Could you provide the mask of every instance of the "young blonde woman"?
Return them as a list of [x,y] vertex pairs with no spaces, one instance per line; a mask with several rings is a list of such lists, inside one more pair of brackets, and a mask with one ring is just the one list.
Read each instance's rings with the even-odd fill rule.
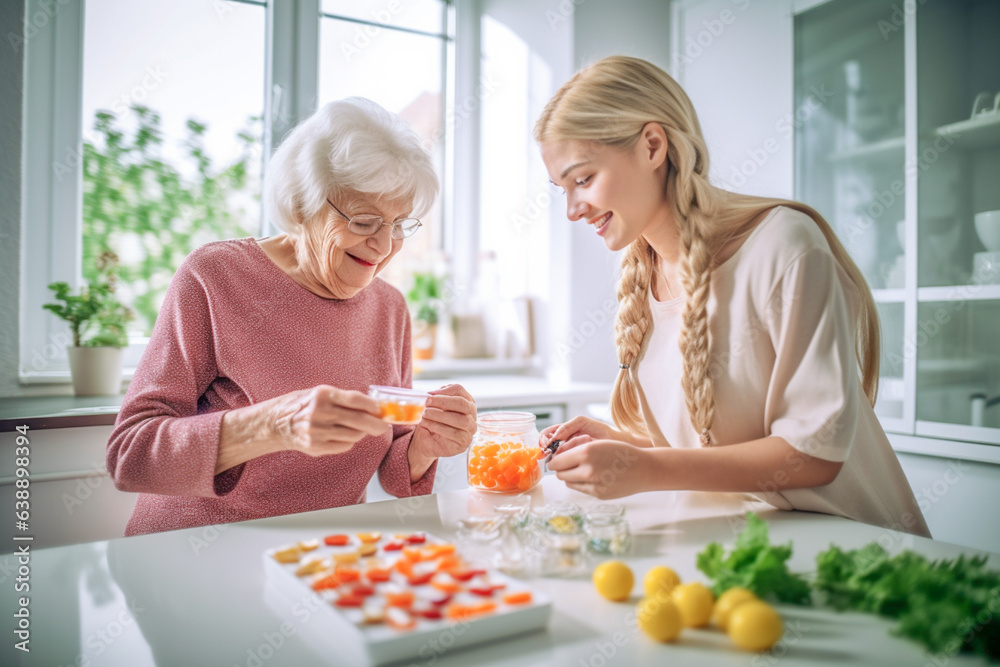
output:
[[589,225],[612,251],[623,251],[615,332],[620,368],[610,404],[616,428],[582,416],[543,431],[542,442],[563,441],[549,465],[568,486],[603,499],[645,491],[677,489],[753,493],[778,508],[825,512],[920,535],[930,535],[918,504],[872,408],[877,392],[880,342],[877,311],[866,281],[822,216],[802,203],[735,194],[710,185],[707,150],[694,109],[680,86],[660,68],[638,59],[614,55],[580,71],[554,95],[537,122],[534,133],[552,182],[565,190],[568,219]]

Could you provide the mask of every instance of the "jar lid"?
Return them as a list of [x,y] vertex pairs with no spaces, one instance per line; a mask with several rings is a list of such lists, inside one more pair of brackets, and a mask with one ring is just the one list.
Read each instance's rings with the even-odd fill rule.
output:
[[624,505],[613,503],[591,504],[585,508],[585,515],[588,522],[597,523],[612,523],[618,521],[623,520],[625,516],[625,509]]

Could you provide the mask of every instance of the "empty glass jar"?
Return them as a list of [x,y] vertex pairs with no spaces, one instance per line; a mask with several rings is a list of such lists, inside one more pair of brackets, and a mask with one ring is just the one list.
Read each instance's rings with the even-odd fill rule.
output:
[[631,544],[631,537],[629,525],[625,515],[625,506],[618,504],[607,503],[593,505],[587,508],[584,517],[584,525],[587,536],[587,549],[592,555],[601,556],[626,554],[630,550]]

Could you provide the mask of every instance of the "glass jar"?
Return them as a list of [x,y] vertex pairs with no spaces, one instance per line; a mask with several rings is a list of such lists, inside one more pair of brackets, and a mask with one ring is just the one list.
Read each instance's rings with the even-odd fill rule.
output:
[[584,524],[587,536],[587,548],[590,554],[598,556],[619,555],[627,553],[631,546],[631,536],[628,522],[625,515],[625,506],[618,504],[609,503],[593,505],[587,508],[584,517]]
[[541,481],[543,473],[541,458],[544,452],[538,447],[539,433],[535,425],[535,415],[528,412],[491,412],[479,414],[477,430],[467,454],[467,471],[470,486],[481,491],[521,493],[532,489]]
[[537,542],[541,555],[541,569],[544,574],[560,576],[571,576],[579,574],[587,570],[585,546],[586,539],[583,517],[579,506],[573,503],[565,502],[536,508],[532,514],[537,534]]
[[380,418],[391,424],[401,424],[412,425],[420,422],[429,394],[406,388],[375,385],[370,385],[369,394],[378,404],[380,412]]

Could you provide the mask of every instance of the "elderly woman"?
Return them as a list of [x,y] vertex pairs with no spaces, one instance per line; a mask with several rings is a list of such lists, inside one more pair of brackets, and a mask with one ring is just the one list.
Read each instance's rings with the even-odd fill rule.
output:
[[402,294],[376,276],[418,229],[439,188],[430,160],[414,133],[402,120],[366,99],[354,98],[326,105],[291,132],[270,161],[265,180],[266,211],[284,233],[261,241],[249,238],[209,243],[192,252],[172,279],[148,346],[128,390],[107,449],[107,467],[118,489],[141,493],[125,531],[130,535],[307,511],[364,502],[366,486],[377,471],[383,488],[400,498],[432,491],[437,458],[465,452],[475,429],[475,401],[462,387],[454,384],[432,392],[417,426],[391,426],[380,419],[376,403],[365,394],[370,385],[411,386],[410,320]]

